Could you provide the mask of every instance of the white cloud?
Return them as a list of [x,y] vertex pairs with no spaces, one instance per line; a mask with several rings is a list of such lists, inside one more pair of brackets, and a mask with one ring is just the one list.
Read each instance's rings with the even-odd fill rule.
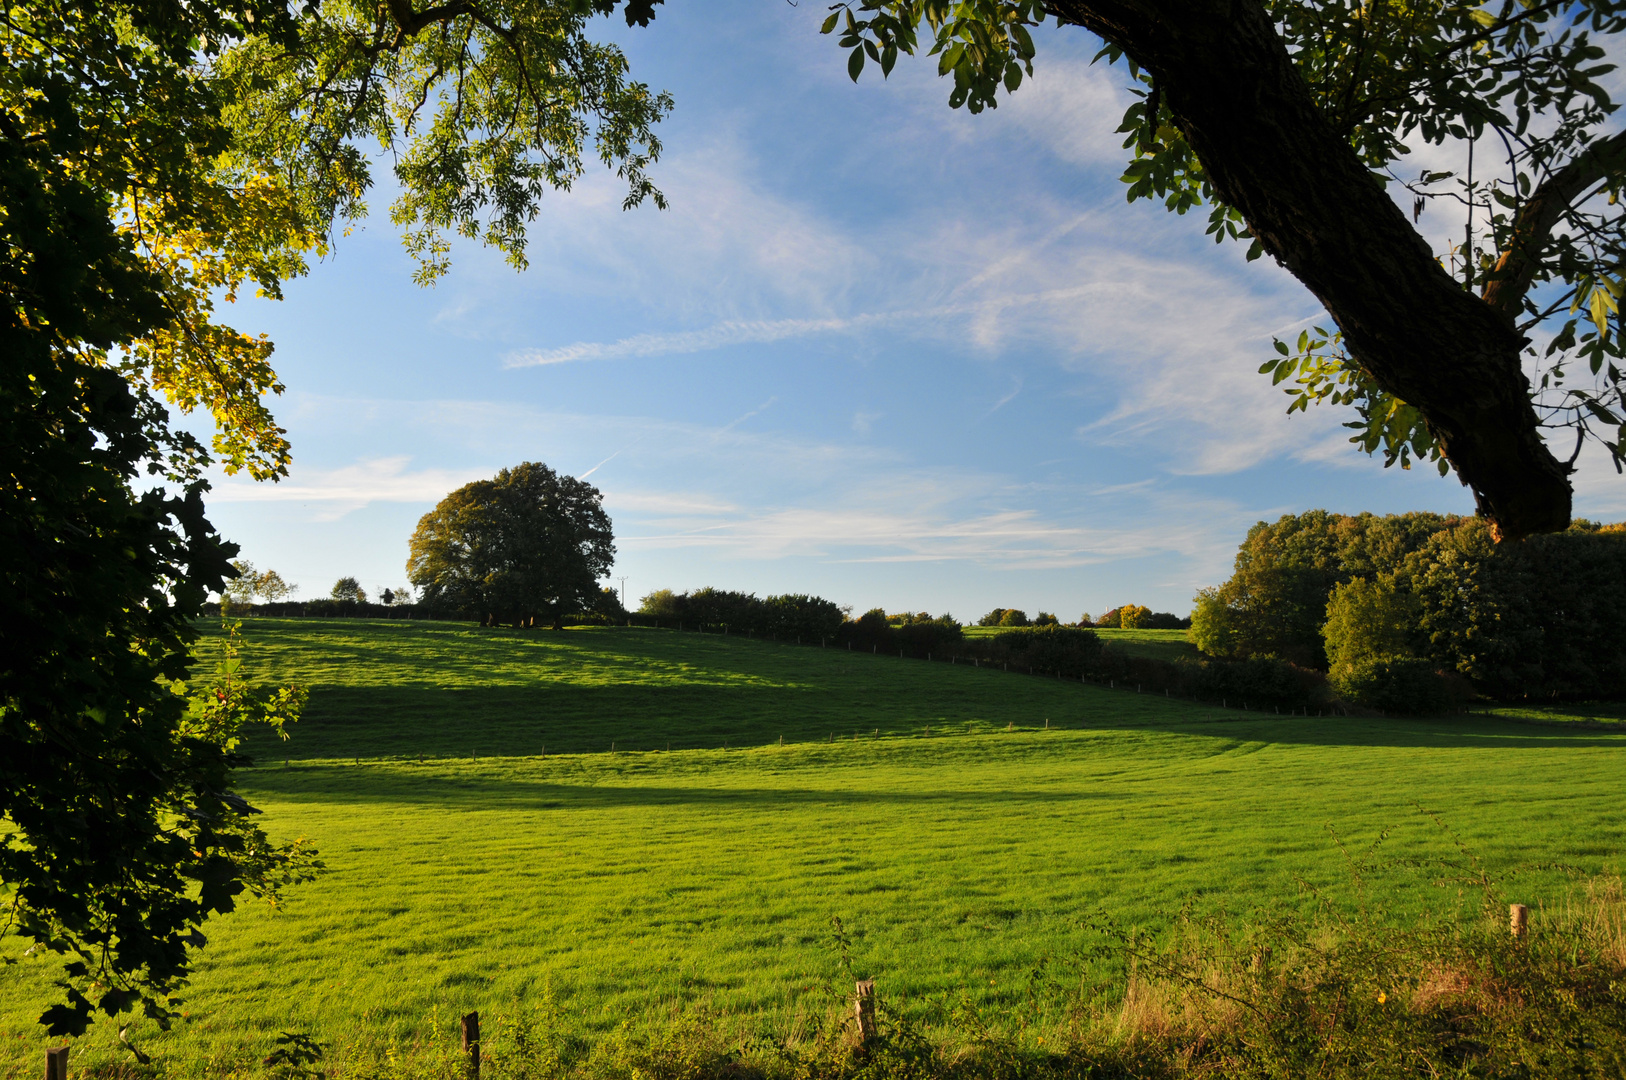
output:
[[216,479],[207,500],[212,503],[279,502],[316,504],[316,520],[333,520],[374,502],[435,503],[454,489],[490,473],[477,470],[427,469],[409,471],[410,456],[402,455],[361,461],[334,469],[295,468],[288,479],[277,483],[263,483],[235,478]]
[[700,330],[665,333],[646,333],[610,342],[580,342],[552,349],[529,349],[510,353],[504,365],[511,368],[538,366],[587,360],[603,360],[701,352],[738,344],[772,342],[789,338],[845,330],[863,321],[850,319],[785,319],[770,321],[741,322],[727,321]]
[[1116,131],[1126,108],[1135,100],[1128,89],[1129,78],[1124,68],[1090,63],[1082,58],[1048,55],[1035,64],[1035,74],[1001,104],[999,112],[1011,115],[1029,135],[1064,161],[1085,166],[1106,166],[1121,170],[1130,153],[1123,148],[1124,135]]

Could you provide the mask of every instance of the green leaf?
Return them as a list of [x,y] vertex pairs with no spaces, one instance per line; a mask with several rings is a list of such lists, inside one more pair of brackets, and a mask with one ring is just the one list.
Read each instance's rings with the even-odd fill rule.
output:
[[864,67],[865,59],[863,46],[859,46],[853,49],[849,55],[848,70],[851,80],[857,82]]
[[836,27],[840,18],[841,12],[839,10],[831,13],[821,26],[820,34],[830,34]]

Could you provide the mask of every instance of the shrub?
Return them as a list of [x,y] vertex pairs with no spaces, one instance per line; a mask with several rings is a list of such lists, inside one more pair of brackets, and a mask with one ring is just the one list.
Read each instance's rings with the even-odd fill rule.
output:
[[1412,642],[1418,631],[1423,606],[1415,596],[1396,588],[1392,577],[1385,576],[1374,581],[1359,578],[1334,586],[1327,604],[1327,618],[1322,630],[1328,660],[1333,668],[1379,657],[1415,657]]
[[1006,615],[1006,609],[1000,608],[995,608],[978,620],[977,625],[981,627],[996,627],[1001,625],[1001,619]]
[[836,637],[845,621],[845,616],[840,607],[833,602],[822,598],[803,594],[786,594],[768,597],[763,603],[766,615],[765,628],[770,635],[786,639],[817,640]]
[[1457,684],[1437,671],[1433,661],[1397,656],[1368,655],[1354,660],[1337,662],[1329,676],[1329,685],[1344,700],[1388,712],[1410,715],[1436,715],[1459,708],[1463,702]]
[[1144,627],[1146,618],[1151,615],[1150,609],[1132,603],[1120,606],[1117,610],[1119,626],[1124,629],[1138,629]]
[[1155,612],[1147,615],[1141,622],[1141,627],[1145,629],[1188,629],[1191,624],[1190,618],[1183,618],[1168,612]]
[[934,618],[923,613],[893,628],[894,646],[914,655],[942,654],[947,647],[963,640],[962,626],[947,614]]
[[1180,686],[1188,696],[1253,708],[1307,709],[1328,704],[1327,683],[1319,673],[1273,657],[1254,657],[1241,660],[1176,661],[1172,666],[1185,674]]
[[1196,597],[1187,637],[1201,652],[1209,656],[1225,658],[1247,654],[1247,639],[1243,613],[1225,601],[1217,588],[1200,590]]
[[329,596],[332,600],[344,602],[367,603],[367,595],[355,577],[347,576],[339,579],[334,585]]
[[676,594],[670,589],[658,589],[641,598],[639,613],[661,619],[679,620],[687,613],[686,608],[687,594]]
[[1019,609],[1004,609],[1000,619],[997,625],[1001,627],[1026,627],[1032,624],[1025,612]]
[[1060,625],[1059,620],[1055,614],[1041,611],[1034,617],[1033,625],[1037,627],[1050,626],[1056,626]]
[[1008,662],[1045,672],[1055,672],[1074,677],[1080,677],[1089,673],[1101,653],[1102,642],[1091,630],[1057,626],[1014,628],[996,635],[990,640],[990,659]]

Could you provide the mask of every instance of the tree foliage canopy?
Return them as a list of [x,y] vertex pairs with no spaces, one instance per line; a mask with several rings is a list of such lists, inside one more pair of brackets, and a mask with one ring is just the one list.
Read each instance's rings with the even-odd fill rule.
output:
[[[660,152],[651,130],[670,102],[627,80],[619,51],[586,40],[587,20],[622,6],[629,22],[648,22],[654,0],[541,0],[498,4],[464,0],[419,11],[398,0],[379,6],[161,0],[41,0],[7,5],[0,19],[0,362],[0,575],[0,877],[9,903],[1,928],[66,954],[66,1001],[43,1018],[53,1033],[82,1031],[97,1008],[112,1016],[137,1004],[163,1022],[208,914],[229,909],[244,889],[274,898],[277,885],[310,869],[302,849],[270,846],[230,788],[237,728],[254,717],[285,723],[298,709],[294,692],[263,701],[244,691],[233,654],[200,705],[182,694],[203,602],[233,579],[234,546],[218,538],[203,515],[204,468],[212,461],[262,480],[286,475],[290,450],[264,399],[282,388],[270,363],[272,343],[220,323],[214,305],[250,287],[269,297],[328,250],[336,230],[362,212],[370,179],[359,144],[373,138],[397,152],[402,199],[394,212],[432,276],[445,268],[445,230],[482,238],[522,261],[519,227],[548,188],[569,186],[589,148],[628,181],[629,203],[658,196],[644,172]],[[184,411],[208,409],[217,423],[212,449],[171,428],[162,398]],[[143,475],[170,485],[138,493]]]
[[[1050,20],[1089,28],[1106,42],[1101,57],[1126,64],[1138,97],[1124,115],[1127,197],[1157,199],[1180,215],[1207,205],[1209,235],[1249,242],[1249,258],[1271,253],[1318,296],[1338,326],[1283,343],[1262,368],[1291,395],[1290,412],[1325,401],[1355,408],[1353,443],[1404,467],[1420,457],[1457,470],[1503,535],[1562,529],[1569,521],[1568,463],[1555,461],[1538,432],[1564,426],[1603,445],[1619,469],[1626,456],[1619,304],[1626,218],[1617,198],[1626,175],[1626,135],[1610,131],[1615,104],[1600,79],[1613,69],[1605,54],[1626,27],[1626,11],[1608,0],[1563,4],[1508,0],[1482,5],[1433,0],[1201,0],[855,0],[834,9],[823,30],[839,34],[855,80],[870,59],[889,73],[898,55],[926,47],[954,83],[948,103],[980,112],[1032,74],[1036,49],[1029,29]],[[1461,242],[1434,253],[1389,195],[1404,189],[1415,220],[1431,202],[1459,213]],[[1465,169],[1416,169],[1407,159],[1422,144],[1464,148]]]
[[556,624],[565,615],[590,610],[600,599],[599,582],[613,566],[614,550],[611,523],[597,488],[538,463],[526,463],[500,472],[494,479],[474,482],[452,492],[420,520],[411,540],[407,576],[422,590],[420,602],[427,607],[478,615],[500,623],[543,619]]
[[1503,698],[1611,698],[1626,691],[1626,640],[1617,629],[1626,612],[1626,528],[1578,521],[1562,533],[1532,537],[1520,544],[1498,545],[1484,520],[1426,514],[1344,516],[1317,510],[1255,525],[1240,548],[1231,579],[1200,594],[1190,633],[1193,641],[1209,655],[1235,658],[1275,656],[1334,672],[1368,663],[1420,661],[1467,678],[1481,691]]

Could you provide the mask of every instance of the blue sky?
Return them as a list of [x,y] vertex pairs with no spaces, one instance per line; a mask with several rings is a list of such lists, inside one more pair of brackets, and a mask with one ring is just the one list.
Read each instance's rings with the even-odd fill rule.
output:
[[[248,300],[222,313],[235,326],[271,334],[287,392],[275,405],[296,453],[291,477],[276,486],[220,477],[210,500],[211,519],[261,568],[274,567],[313,598],[350,573],[370,589],[404,583],[407,540],[418,517],[452,488],[529,459],[590,480],[604,492],[630,600],[659,587],[817,593],[848,605],[977,615],[997,605],[1049,610],[1071,619],[1130,601],[1184,614],[1196,589],[1220,581],[1251,523],[1318,506],[1341,512],[1472,511],[1467,490],[1425,468],[1389,471],[1350,448],[1333,409],[1287,418],[1285,397],[1257,372],[1275,335],[1295,334],[1320,313],[1313,298],[1268,259],[1245,264],[1241,245],[1207,241],[1202,218],[1124,202],[1118,121],[1128,98],[1124,70],[1088,64],[1099,43],[1075,28],[1040,33],[1036,78],[980,117],[950,110],[933,61],[902,59],[887,83],[871,72],[855,87],[833,40],[816,34],[825,7],[772,0],[679,0],[642,31],[603,21],[602,35],[624,43],[636,77],[676,96],[656,177],[672,207],[621,212],[618,182],[598,169],[570,192],[550,195],[531,231],[530,270],[517,274],[491,252],[465,245],[439,287],[420,290],[387,216],[388,188],[374,192],[374,216],[277,304]],[[1626,484],[1591,456],[1578,479],[1577,513],[1614,520],[1626,514]],[[1455,227],[1425,215],[1429,231]]]

